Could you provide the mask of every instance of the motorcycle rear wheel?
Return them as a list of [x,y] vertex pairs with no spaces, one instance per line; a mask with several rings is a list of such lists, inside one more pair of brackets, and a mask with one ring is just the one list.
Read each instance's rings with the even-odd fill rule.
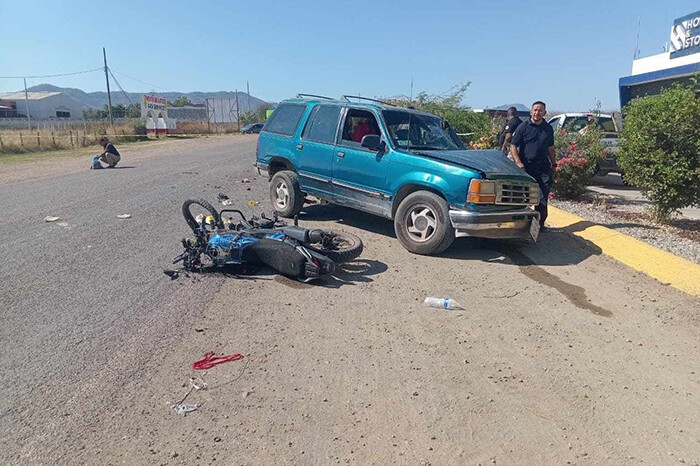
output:
[[325,231],[326,234],[334,235],[334,243],[333,247],[329,248],[320,243],[311,244],[307,246],[310,249],[324,255],[330,259],[337,263],[347,262],[356,258],[363,252],[363,244],[360,238],[354,234],[337,231]]

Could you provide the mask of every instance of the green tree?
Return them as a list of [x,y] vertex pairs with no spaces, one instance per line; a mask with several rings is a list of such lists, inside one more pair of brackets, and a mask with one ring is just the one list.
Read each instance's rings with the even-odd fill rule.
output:
[[260,123],[265,121],[266,110],[273,108],[269,105],[263,105],[254,110],[248,111],[240,114],[240,120],[242,125],[245,125],[253,123]]
[[667,222],[678,209],[693,205],[700,205],[700,125],[700,104],[695,87],[676,85],[662,91],[659,95],[643,97],[632,101],[624,110],[625,115],[624,126],[619,144],[620,150],[616,157],[625,173],[625,177],[632,184],[646,190],[648,198],[655,204],[651,214],[657,221]]
[[173,107],[177,107],[192,106],[192,102],[184,95],[177,98],[171,102],[168,102],[169,105]]
[[[112,106],[112,114],[113,118],[124,118],[126,115],[126,107],[122,104],[117,104]],[[108,106],[106,106],[107,112],[108,110]]]
[[141,114],[141,107],[139,103],[131,103],[126,109],[126,116],[129,118],[140,118]]
[[485,113],[475,113],[470,107],[463,104],[463,99],[471,83],[467,83],[455,85],[449,92],[442,95],[430,95],[425,92],[420,92],[413,101],[405,96],[381,99],[399,107],[412,107],[441,117],[448,121],[456,133],[467,134],[463,138],[466,142],[481,141],[485,147],[493,147],[499,126]]

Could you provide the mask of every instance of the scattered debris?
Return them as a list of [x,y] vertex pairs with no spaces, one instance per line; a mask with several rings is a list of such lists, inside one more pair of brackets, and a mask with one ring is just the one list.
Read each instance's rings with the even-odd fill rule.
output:
[[454,300],[450,298],[446,298],[426,297],[424,303],[429,307],[440,308],[452,310],[466,310],[458,303]]
[[221,201],[221,204],[225,206],[229,206],[233,204],[233,201],[229,199],[226,199]]
[[200,333],[204,332],[205,330],[205,328],[198,328],[196,327],[194,328],[195,332]]
[[226,356],[215,356],[215,352],[211,351],[206,353],[203,359],[196,361],[192,364],[192,369],[196,370],[200,370],[209,369],[219,364],[227,362],[239,360],[244,357],[242,354],[238,353]]
[[131,215],[129,214],[121,214],[116,216],[118,217],[116,218],[123,219],[127,219],[131,218]]
[[61,218],[57,216],[46,216],[44,219],[45,222],[55,222]]
[[175,279],[179,278],[179,273],[177,270],[167,269],[163,269],[163,273],[171,278],[171,280],[175,280]]
[[70,227],[70,225],[66,222],[58,222],[57,225],[63,227]]
[[249,200],[248,202],[248,206],[252,207],[256,206],[260,204],[260,202],[255,200]]
[[244,177],[241,181],[241,183],[250,183],[251,181],[249,179],[245,178]]
[[191,377],[189,380],[191,387],[195,390],[205,390],[209,387],[208,386],[207,382],[201,377],[202,378]]
[[483,297],[495,299],[506,298],[511,298],[516,296],[521,293],[521,291],[517,291],[511,294],[501,295],[486,295]]
[[173,405],[173,409],[175,410],[177,414],[184,416],[188,413],[190,413],[197,410],[202,406],[197,404],[179,403],[180,404]]
[[229,198],[226,194],[222,193],[219,193],[217,196],[218,201],[221,202],[225,200],[228,200]]

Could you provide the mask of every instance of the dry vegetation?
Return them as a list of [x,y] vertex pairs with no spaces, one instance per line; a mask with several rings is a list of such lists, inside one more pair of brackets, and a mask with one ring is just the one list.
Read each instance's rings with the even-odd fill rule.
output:
[[[149,140],[145,127],[130,122],[116,123],[112,126],[105,122],[86,122],[85,124],[71,128],[38,129],[0,129],[0,154],[19,154],[33,152],[79,148],[96,145],[100,137],[105,136],[115,142],[129,142]],[[177,131],[173,134],[188,135],[211,134],[229,134],[238,132],[238,125],[234,123],[230,124],[214,124],[208,125],[206,121],[177,122]]]

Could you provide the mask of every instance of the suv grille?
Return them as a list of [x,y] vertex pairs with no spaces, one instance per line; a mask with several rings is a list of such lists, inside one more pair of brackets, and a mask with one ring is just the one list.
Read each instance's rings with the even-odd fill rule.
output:
[[496,183],[496,204],[505,205],[537,205],[539,201],[539,189],[536,183],[508,180],[498,180]]

